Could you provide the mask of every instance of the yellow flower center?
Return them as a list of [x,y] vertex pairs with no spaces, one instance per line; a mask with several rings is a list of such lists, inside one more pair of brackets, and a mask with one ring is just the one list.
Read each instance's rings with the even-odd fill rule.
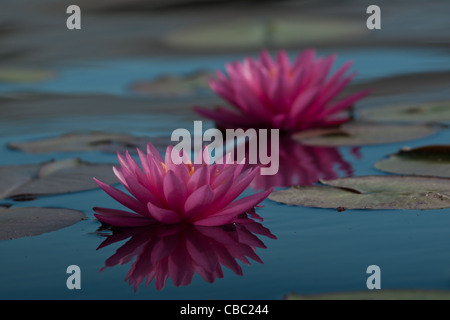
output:
[[189,171],[190,176],[192,176],[194,172],[194,166],[191,164],[185,164]]
[[[278,73],[278,69],[275,67],[274,67],[269,70],[269,75],[271,79],[275,79],[276,78]],[[287,74],[287,78],[290,79],[292,79],[294,72],[295,71],[291,68],[290,68]]]
[[276,68],[272,68],[269,70],[270,78],[273,79],[276,77],[277,73],[277,69]]
[[[194,166],[192,164],[188,163],[189,164],[185,164],[185,165],[187,168],[189,172],[190,176],[192,176],[194,172]],[[161,164],[164,170],[165,174],[167,174],[167,168],[166,166],[162,161]]]

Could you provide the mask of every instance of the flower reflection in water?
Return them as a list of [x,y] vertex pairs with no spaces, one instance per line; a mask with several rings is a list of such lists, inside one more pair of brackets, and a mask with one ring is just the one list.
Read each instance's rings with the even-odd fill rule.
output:
[[157,223],[147,226],[128,228],[116,228],[98,248],[99,249],[130,238],[115,253],[105,261],[105,265],[101,271],[109,267],[126,264],[135,259],[125,279],[135,290],[144,282],[147,287],[154,280],[156,289],[160,290],[164,288],[169,276],[175,286],[188,286],[197,272],[204,280],[210,283],[214,282],[216,278],[223,278],[222,265],[228,268],[238,275],[243,275],[243,271],[237,260],[249,266],[251,259],[259,263],[263,263],[256,253],[256,248],[266,248],[265,244],[255,235],[259,234],[273,239],[277,239],[270,231],[255,219],[262,220],[256,213],[251,212],[250,217],[243,213],[233,224],[218,227],[204,226],[198,226],[191,224],[180,224],[166,225]]
[[[351,164],[345,160],[340,151],[337,147],[324,147],[303,145],[293,139],[288,135],[281,135],[279,142],[279,151],[278,170],[276,174],[272,175],[256,175],[250,186],[253,190],[264,190],[268,188],[283,187],[289,187],[293,185],[311,185],[317,182],[321,179],[325,180],[338,178],[340,176],[353,176],[353,168]],[[349,151],[355,158],[360,159],[359,148],[353,148]],[[251,141],[246,140],[245,156],[247,160],[249,157],[248,153],[250,149],[248,145]],[[251,167],[256,165],[245,162],[246,166]],[[238,162],[243,160],[237,154]],[[260,166],[268,166],[273,164],[266,165],[259,163]],[[272,146],[269,141],[268,146]]]

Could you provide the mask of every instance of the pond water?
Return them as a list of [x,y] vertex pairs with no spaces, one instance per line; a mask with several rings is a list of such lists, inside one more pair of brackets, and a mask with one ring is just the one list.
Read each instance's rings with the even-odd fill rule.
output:
[[[114,60],[66,63],[60,66],[55,66],[58,77],[52,80],[39,84],[8,85],[3,83],[0,87],[0,92],[27,90],[36,90],[40,92],[69,93],[107,93],[117,95],[130,95],[129,85],[136,81],[151,79],[162,74],[181,75],[199,70],[210,70],[223,69],[225,63],[236,60],[241,60],[244,55],[228,55],[217,55],[186,57],[176,57],[170,56],[154,58],[138,58],[131,60]],[[334,68],[338,67],[348,60],[354,60],[354,65],[352,70],[356,70],[358,74],[357,81],[365,81],[395,75],[433,71],[444,71],[450,69],[450,57],[442,49],[426,49],[409,47],[391,49],[381,48],[341,50],[318,50],[317,54],[321,56],[338,53]],[[294,57],[296,53],[291,53],[290,57]]]
[[[367,266],[378,265],[381,269],[381,285],[383,289],[450,289],[450,210],[348,210],[341,212],[335,210],[282,205],[266,199],[255,211],[264,219],[262,223],[277,239],[264,235],[257,235],[267,248],[256,247],[255,252],[263,263],[251,260],[250,266],[239,262],[243,276],[223,266],[223,277],[209,284],[197,273],[189,285],[176,287],[169,278],[162,290],[156,290],[154,281],[146,287],[143,283],[135,290],[124,281],[133,263],[133,254],[130,262],[101,270],[106,262],[127,240],[116,242],[97,250],[110,231],[96,232],[101,225],[93,216],[93,206],[112,207],[117,206],[102,190],[96,190],[39,198],[30,202],[17,202],[2,200],[0,204],[12,204],[16,207],[28,206],[61,207],[79,210],[85,213],[86,219],[70,227],[32,237],[0,241],[0,278],[1,284],[0,299],[281,299],[290,292],[305,294],[366,290]],[[57,66],[58,78],[43,83],[31,85],[0,84],[0,93],[28,91],[59,93],[105,93],[130,96],[129,83],[166,73],[181,74],[199,69],[219,69],[227,61],[241,58],[234,55],[203,58],[177,58],[113,61]],[[29,120],[22,122],[0,121],[0,165],[30,163],[81,156],[86,161],[117,163],[116,155],[97,152],[71,153],[55,153],[31,155],[7,149],[5,145],[11,141],[31,140],[81,129],[110,130],[150,136],[169,135],[182,122],[173,114],[157,114],[152,122],[138,114],[120,115],[86,116],[53,119],[46,123]],[[450,65],[450,57],[436,50],[397,49],[340,51],[336,66],[349,59],[355,60],[354,69],[359,71],[358,81],[367,81],[390,75],[442,70]],[[373,146],[364,146],[359,149],[360,156],[356,157],[351,147],[338,148],[343,160],[351,166],[354,175],[384,174],[372,167],[375,162],[407,145],[411,147],[448,143],[450,134],[449,130],[440,130],[437,134],[420,140]],[[66,267],[77,264],[81,270],[81,290],[68,290]],[[186,239],[198,237],[196,232],[180,231]],[[332,169],[340,176],[348,174],[336,165]],[[146,243],[137,234],[134,238],[138,245]],[[239,230],[227,230],[228,234],[236,238]],[[244,194],[253,193],[249,188]]]

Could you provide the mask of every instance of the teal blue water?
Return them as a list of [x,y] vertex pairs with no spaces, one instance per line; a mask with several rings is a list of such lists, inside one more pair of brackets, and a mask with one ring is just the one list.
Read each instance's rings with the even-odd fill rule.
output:
[[[0,241],[0,299],[281,299],[290,292],[309,294],[316,293],[366,290],[367,270],[368,265],[378,265],[381,269],[381,289],[450,289],[450,210],[411,211],[401,210],[348,210],[341,212],[334,210],[288,206],[266,200],[255,210],[264,220],[263,224],[277,239],[259,235],[267,248],[255,248],[256,253],[264,264],[253,261],[248,266],[239,261],[243,275],[238,275],[223,266],[223,276],[208,284],[197,273],[189,285],[176,287],[169,278],[164,289],[156,291],[154,281],[147,288],[143,283],[136,291],[124,281],[133,261],[101,271],[105,263],[126,241],[118,242],[97,250],[105,238],[96,232],[100,225],[93,215],[93,206],[116,207],[115,203],[101,189],[40,198],[31,202],[0,201],[17,207],[26,206],[62,207],[80,210],[86,214],[87,219],[67,228],[32,237]],[[61,69],[61,78],[36,86],[1,86],[0,91],[7,92],[31,89],[38,91],[65,92],[104,92],[127,95],[126,88],[130,81],[145,78],[165,71],[178,73],[187,72],[200,66],[220,68],[225,57],[204,61],[200,59],[175,61],[169,58],[160,60],[106,62],[89,66],[73,66]],[[119,128],[133,134],[170,134],[171,123],[179,120],[171,115],[162,115],[152,128],[141,116],[131,114],[126,117],[105,115],[102,122],[95,118],[63,119],[51,122],[44,128],[38,123],[9,123],[0,121],[0,165],[36,162],[80,156],[80,153],[28,155],[7,149],[4,144],[12,140],[26,140],[55,135],[72,129],[89,128],[101,123],[96,129]],[[359,81],[388,75],[427,70],[440,70],[448,65],[449,57],[433,52],[412,52],[405,56],[401,50],[363,51],[355,53],[355,68],[361,71]],[[339,150],[344,159],[352,165],[355,175],[384,174],[372,168],[375,162],[405,146],[415,147],[423,145],[448,143],[450,134],[449,130],[441,130],[434,136],[408,142],[362,147],[360,159],[354,157],[349,147]],[[69,275],[65,272],[69,265],[78,265],[81,270],[81,290],[69,290],[65,284]],[[90,152],[81,154],[84,160],[99,162],[116,162],[116,155]],[[345,51],[339,58],[346,61],[352,54]],[[373,62],[378,59],[386,63],[375,67]],[[249,188],[244,195],[253,193]]]
[[[244,55],[217,55],[213,56],[188,57],[184,58],[175,57],[141,58],[84,62],[68,62],[55,66],[58,74],[57,78],[41,84],[24,85],[11,85],[1,84],[0,92],[22,90],[36,90],[40,92],[73,93],[105,93],[125,95],[130,93],[129,86],[138,80],[148,80],[163,74],[185,74],[200,70],[210,70],[223,69],[227,62],[243,59]],[[333,68],[337,68],[349,60],[353,60],[354,64],[352,70],[357,72],[359,81],[363,81],[395,75],[432,71],[442,71],[450,69],[450,58],[442,49],[428,50],[404,47],[399,49],[395,48],[390,49],[380,48],[327,51],[323,50],[317,51],[317,57],[337,53],[337,58]],[[290,57],[294,59],[297,52],[290,53]]]

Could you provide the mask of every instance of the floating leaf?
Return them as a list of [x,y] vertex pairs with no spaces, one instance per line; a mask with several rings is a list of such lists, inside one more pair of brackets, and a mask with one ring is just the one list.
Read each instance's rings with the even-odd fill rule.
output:
[[305,295],[292,293],[285,296],[284,300],[450,300],[450,291],[428,290],[412,290],[414,289],[406,290],[385,289],[381,290],[346,292],[327,293],[319,294]]
[[450,179],[430,177],[406,176],[362,176],[358,177],[341,178],[325,181],[321,181],[322,185],[310,186],[294,186],[288,189],[273,192],[269,197],[271,200],[291,205],[326,208],[335,208],[341,211],[348,209],[429,209],[450,208]]
[[126,134],[101,132],[93,132],[79,133],[70,133],[55,137],[27,142],[13,142],[8,144],[9,148],[23,151],[29,153],[63,152],[93,151],[95,150],[103,152],[123,152],[127,150],[136,152],[136,148],[141,148],[145,149],[147,144],[151,140],[156,145],[158,145],[157,140],[162,138],[138,137]]
[[435,122],[450,122],[450,101],[439,101],[437,102],[430,102],[418,104],[413,104],[391,105],[381,107],[363,108],[358,111],[361,120],[389,122],[414,122],[418,123]]
[[52,79],[55,75],[55,73],[51,71],[42,69],[11,68],[9,66],[8,68],[2,67],[4,68],[0,68],[0,83],[32,83],[46,81]]
[[[370,95],[372,98],[377,97],[383,97],[383,100],[392,95],[406,94],[410,97],[414,94],[422,92],[425,90],[432,90],[435,88],[441,88],[450,85],[450,72],[445,69],[433,71],[434,70],[424,71],[409,69],[409,73],[395,73],[380,77],[376,77],[369,80],[358,82],[351,85],[352,91],[356,92],[368,88],[374,88]],[[376,111],[379,107],[372,108],[367,108],[367,110],[375,111],[377,114],[384,115],[384,113],[378,112]],[[394,104],[386,108],[382,106],[381,109],[384,109],[389,112],[391,108],[397,106]],[[365,112],[366,108],[364,108],[360,111]],[[391,121],[388,116],[385,120]],[[404,121],[401,118],[400,121]]]
[[141,94],[155,96],[187,96],[199,94],[209,91],[208,80],[211,76],[211,73],[206,71],[199,71],[184,76],[164,75],[153,80],[137,82],[131,86],[131,91]]
[[381,160],[375,164],[375,168],[387,172],[407,175],[430,176],[434,176],[450,178],[450,145],[433,145],[410,149],[402,149],[397,153],[390,155],[388,159]]
[[306,17],[298,17],[295,19],[256,19],[235,20],[231,22],[195,26],[176,31],[166,36],[165,43],[169,45],[191,49],[217,49],[224,50],[248,48],[259,48],[262,46],[267,46],[271,47],[276,46],[283,47],[295,45],[316,44],[336,41],[340,39],[347,39],[364,34],[364,30],[354,23],[345,20],[331,19],[325,19]]
[[322,146],[357,146],[378,144],[393,143],[404,141],[413,140],[426,137],[436,133],[436,128],[425,125],[410,125],[384,124],[357,122],[348,122],[336,128],[327,128],[300,132],[293,135],[293,139],[307,145]]
[[0,167],[0,199],[5,198],[14,198],[17,200],[26,200],[33,196],[42,195],[58,194],[93,189],[98,187],[92,178],[95,177],[105,182],[104,178],[111,183],[118,182],[113,173],[111,164],[95,164],[84,162],[77,158],[64,160],[47,162],[39,164],[35,164],[11,166],[4,166]]
[[21,208],[10,208],[0,210],[0,240],[13,239],[23,237],[34,236],[64,228],[72,225],[84,219],[85,217],[84,213],[75,210],[59,208],[49,208],[27,207]]

